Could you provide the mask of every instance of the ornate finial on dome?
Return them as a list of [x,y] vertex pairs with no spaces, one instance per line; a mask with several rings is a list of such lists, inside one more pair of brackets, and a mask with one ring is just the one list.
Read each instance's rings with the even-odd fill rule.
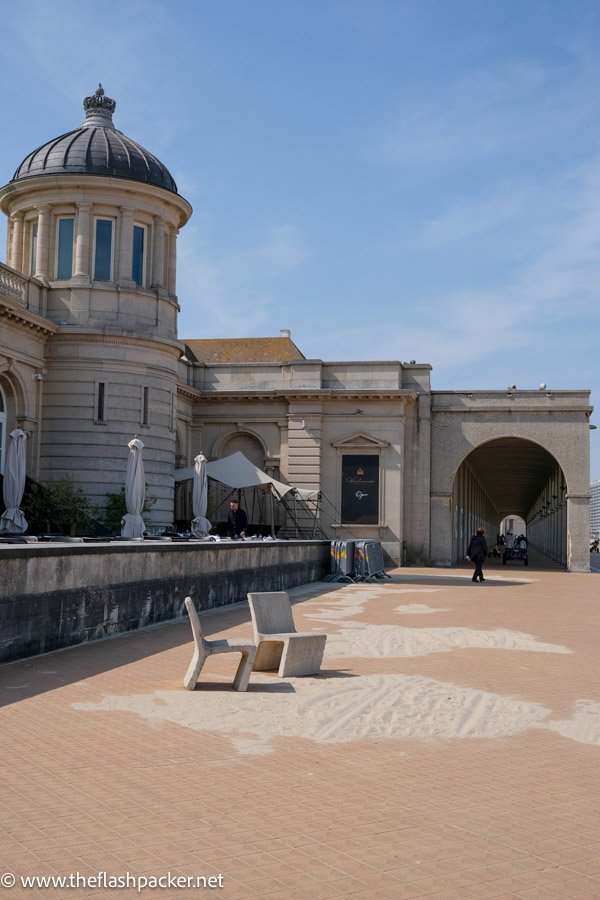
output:
[[83,104],[86,115],[83,127],[97,126],[114,129],[112,119],[112,115],[116,107],[116,101],[106,96],[103,88],[100,83],[93,96],[85,97]]

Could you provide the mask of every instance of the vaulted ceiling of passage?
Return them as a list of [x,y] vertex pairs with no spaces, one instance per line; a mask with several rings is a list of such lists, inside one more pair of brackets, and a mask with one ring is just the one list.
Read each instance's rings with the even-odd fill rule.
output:
[[491,441],[477,448],[467,457],[467,461],[493,504],[497,508],[500,518],[513,514],[525,518],[533,503],[557,464],[555,458],[546,450],[533,442],[516,438],[503,438]]

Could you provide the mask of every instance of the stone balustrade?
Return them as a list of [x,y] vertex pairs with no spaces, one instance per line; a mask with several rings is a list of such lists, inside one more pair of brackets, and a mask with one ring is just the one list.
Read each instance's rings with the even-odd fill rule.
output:
[[21,305],[27,306],[27,283],[28,279],[0,263],[0,295],[4,295],[7,298],[15,301]]

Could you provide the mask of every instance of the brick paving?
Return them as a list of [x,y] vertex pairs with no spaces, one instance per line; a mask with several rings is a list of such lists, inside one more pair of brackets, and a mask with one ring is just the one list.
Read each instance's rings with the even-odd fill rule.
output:
[[[213,892],[225,898],[440,898],[600,898],[600,727],[594,704],[600,704],[600,656],[598,652],[600,574],[568,574],[554,568],[489,567],[485,585],[470,584],[470,570],[402,569],[386,585],[336,588],[320,583],[293,591],[298,627],[346,635],[345,629],[387,626],[383,647],[395,646],[395,629],[402,629],[409,651],[329,658],[308,694],[295,678],[283,683],[272,675],[253,676],[248,694],[231,692],[237,656],[211,657],[195,692],[185,692],[180,683],[193,652],[188,620],[0,668],[1,785],[0,872],[22,875],[181,875],[222,876],[223,887],[145,890],[139,896],[198,897]],[[347,707],[315,738],[308,727],[313,712],[332,689],[360,688],[379,676],[396,678],[393,696],[384,686],[374,701]],[[258,736],[223,731],[213,717],[216,703],[248,730],[246,709],[256,703],[272,726],[265,746],[246,753],[242,742]],[[390,733],[386,697],[401,698],[402,686],[423,683],[433,692],[414,708],[410,735]],[[252,636],[248,611],[242,606],[204,615],[203,622],[210,636]],[[134,897],[135,888],[24,889],[17,884],[5,896]],[[486,711],[500,709],[506,698],[520,702],[525,714],[508,734],[499,732]],[[437,641],[450,633],[450,646],[411,653],[408,630],[430,629]],[[516,648],[484,645],[497,630],[519,636]],[[354,714],[364,725],[360,739],[337,740],[339,727],[352,731]],[[140,715],[137,704],[140,695],[151,695],[153,717]],[[286,710],[300,698],[305,716],[288,723]],[[101,708],[107,697],[134,704],[131,709]],[[447,691],[450,711],[430,699]],[[470,696],[480,698],[470,710],[454,708]],[[461,723],[455,736],[443,731],[448,720]],[[270,707],[277,702],[280,712],[275,722]],[[531,641],[557,650],[532,649]],[[184,707],[191,719],[176,719]]]

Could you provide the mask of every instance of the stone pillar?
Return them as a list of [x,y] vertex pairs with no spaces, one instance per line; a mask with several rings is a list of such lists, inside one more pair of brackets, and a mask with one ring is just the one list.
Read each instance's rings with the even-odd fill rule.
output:
[[133,230],[134,218],[132,209],[121,207],[119,259],[119,273],[118,286],[121,288],[132,289],[136,287],[132,277],[133,241]]
[[168,292],[172,297],[176,296],[176,251],[177,229],[171,228],[169,234],[169,246],[168,269]]
[[23,223],[24,217],[23,213],[16,213],[12,219],[12,227],[11,250],[9,266],[20,272],[23,272],[23,260],[22,256],[23,250]]
[[453,497],[452,493],[440,492],[431,492],[431,507],[430,520],[431,524],[430,545],[430,560],[432,566],[452,566],[452,537]]
[[91,202],[81,202],[77,204],[78,211],[77,222],[77,227],[75,239],[75,269],[72,277],[81,278],[90,281],[90,230],[91,210],[92,206]]
[[14,221],[12,217],[9,217],[7,221],[6,234],[6,253],[7,265],[11,267],[12,245],[12,240],[14,224]]
[[152,281],[151,286],[160,290],[164,287],[164,272],[165,240],[164,221],[159,216],[154,216],[153,241]]
[[589,533],[590,497],[589,492],[585,494],[567,494],[567,570],[578,572],[588,572],[590,563],[589,544]]
[[321,490],[321,448],[322,410],[320,401],[293,401],[289,403],[288,426],[288,441],[287,476],[290,483],[297,487],[313,490]]
[[37,254],[36,252],[35,277],[40,280],[46,282],[48,281],[48,263],[49,243],[50,237],[49,233],[50,227],[50,205],[45,205],[38,208]]
[[[428,561],[430,548],[430,530],[431,458],[431,393],[419,393],[415,404],[408,399],[404,401],[405,415],[411,419],[410,451],[404,441],[404,462],[410,461],[410,476],[406,465],[403,475],[404,490],[408,493],[409,485],[412,501],[410,513],[411,521],[404,522],[403,531],[407,547],[411,547],[418,560]],[[405,515],[409,512],[405,506]]]

